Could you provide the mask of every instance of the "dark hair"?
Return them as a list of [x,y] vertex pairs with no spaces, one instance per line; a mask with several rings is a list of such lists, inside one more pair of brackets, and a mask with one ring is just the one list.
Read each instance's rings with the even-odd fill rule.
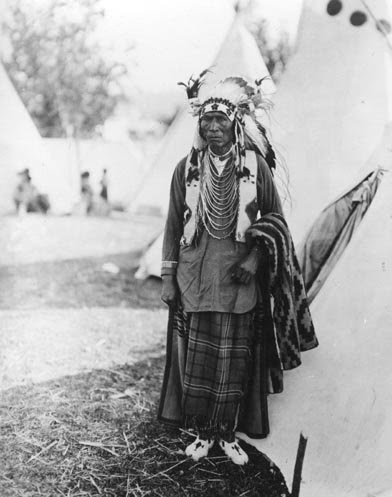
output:
[[31,181],[32,178],[31,177],[29,168],[25,168],[17,173],[18,175],[23,176],[29,181]]

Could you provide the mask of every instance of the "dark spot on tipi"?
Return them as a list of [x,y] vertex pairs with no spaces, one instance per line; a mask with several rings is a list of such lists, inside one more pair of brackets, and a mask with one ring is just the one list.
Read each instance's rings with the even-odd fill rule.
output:
[[381,19],[377,21],[376,26],[378,30],[384,33],[390,34],[392,30],[391,23],[384,19]]
[[354,11],[350,17],[350,23],[354,26],[360,26],[364,24],[367,20],[367,16],[364,12],[360,11]]
[[341,1],[339,0],[330,0],[327,5],[327,13],[332,16],[339,14],[343,7],[343,5]]

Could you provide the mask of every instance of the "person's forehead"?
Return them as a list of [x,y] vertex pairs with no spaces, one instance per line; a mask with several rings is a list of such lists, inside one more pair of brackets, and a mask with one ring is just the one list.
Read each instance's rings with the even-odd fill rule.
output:
[[225,113],[218,111],[211,111],[204,113],[202,117],[200,118],[203,119],[204,117],[211,118],[215,118],[213,117],[220,118],[224,118],[228,120],[230,120],[229,119]]

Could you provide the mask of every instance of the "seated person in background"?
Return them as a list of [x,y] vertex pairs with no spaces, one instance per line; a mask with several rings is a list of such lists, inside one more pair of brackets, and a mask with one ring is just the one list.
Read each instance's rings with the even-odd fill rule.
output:
[[40,194],[35,186],[32,184],[30,172],[28,168],[27,168],[18,173],[19,181],[14,191],[13,198],[17,213],[20,215],[27,212],[36,212],[46,214],[50,208],[50,204],[47,195]]

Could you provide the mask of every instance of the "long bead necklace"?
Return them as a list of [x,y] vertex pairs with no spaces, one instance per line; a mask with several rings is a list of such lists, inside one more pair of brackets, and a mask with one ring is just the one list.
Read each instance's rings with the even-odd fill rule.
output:
[[200,201],[200,213],[207,231],[212,237],[219,239],[227,238],[235,229],[238,212],[238,203],[239,193],[233,158],[231,156],[220,175],[213,161],[214,155],[208,150],[204,157],[204,168],[202,179]]

